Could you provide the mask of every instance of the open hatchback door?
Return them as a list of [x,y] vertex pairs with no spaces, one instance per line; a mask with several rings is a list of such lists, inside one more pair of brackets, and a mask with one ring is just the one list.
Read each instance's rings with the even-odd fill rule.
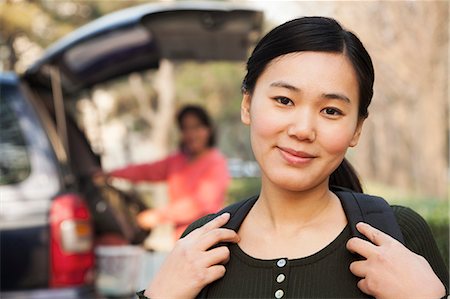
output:
[[32,85],[51,86],[51,70],[58,70],[58,80],[63,94],[70,94],[128,73],[157,67],[160,59],[205,61],[218,60],[245,60],[250,47],[259,36],[263,19],[262,12],[245,7],[221,2],[176,2],[172,3],[151,3],[119,11],[100,18],[80,28],[54,44],[44,53],[43,57],[28,69],[24,76]]

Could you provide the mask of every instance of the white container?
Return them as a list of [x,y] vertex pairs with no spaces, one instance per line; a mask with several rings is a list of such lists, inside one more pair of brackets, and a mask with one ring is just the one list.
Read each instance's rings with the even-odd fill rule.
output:
[[139,287],[139,283],[141,272],[141,266],[145,250],[139,246],[127,245],[122,245],[118,246],[97,246],[95,250],[97,262],[96,288],[99,293],[106,296],[129,296],[135,293]]

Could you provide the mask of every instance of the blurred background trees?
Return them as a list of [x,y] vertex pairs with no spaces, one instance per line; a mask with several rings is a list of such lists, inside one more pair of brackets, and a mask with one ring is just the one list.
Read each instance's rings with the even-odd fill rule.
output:
[[446,178],[448,171],[448,105],[449,61],[448,57],[449,3],[444,1],[418,2],[396,2],[379,3],[371,4],[370,22],[367,22],[367,9],[363,3],[355,3],[350,7],[341,4],[337,11],[349,28],[355,28],[365,42],[373,58],[376,71],[375,94],[371,111],[360,146],[355,155],[355,161],[364,177],[418,192],[430,194],[444,199],[447,191]]
[[31,0],[29,1],[6,0],[1,0],[0,5],[0,70],[15,70],[21,73],[39,56],[43,49],[58,39],[82,25],[103,15],[112,11],[142,3],[142,1],[46,1]]

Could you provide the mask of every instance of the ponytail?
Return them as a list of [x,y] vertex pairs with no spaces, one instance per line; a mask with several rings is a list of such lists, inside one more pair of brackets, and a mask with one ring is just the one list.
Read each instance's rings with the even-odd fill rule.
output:
[[348,160],[344,158],[344,159],[339,166],[330,176],[329,182],[329,186],[335,186],[347,188],[352,190],[356,192],[363,193],[363,190],[359,179],[357,174],[355,170]]

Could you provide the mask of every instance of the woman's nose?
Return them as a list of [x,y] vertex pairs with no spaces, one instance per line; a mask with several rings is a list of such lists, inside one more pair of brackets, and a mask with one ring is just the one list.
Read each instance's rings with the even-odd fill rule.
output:
[[297,139],[301,141],[306,141],[311,142],[315,140],[316,136],[316,130],[314,118],[311,112],[305,111],[301,111],[300,113],[296,113],[296,115],[292,115],[288,128],[287,133],[288,135]]

